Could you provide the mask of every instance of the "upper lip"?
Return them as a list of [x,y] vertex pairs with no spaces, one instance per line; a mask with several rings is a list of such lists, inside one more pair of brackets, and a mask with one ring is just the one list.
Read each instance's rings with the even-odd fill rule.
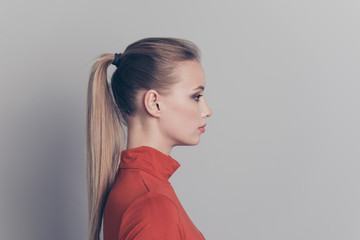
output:
[[206,126],[206,122],[204,125],[200,126],[200,128],[204,128]]

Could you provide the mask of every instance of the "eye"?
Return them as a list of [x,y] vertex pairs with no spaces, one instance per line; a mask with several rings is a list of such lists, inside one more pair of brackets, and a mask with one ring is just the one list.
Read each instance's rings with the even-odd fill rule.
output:
[[196,101],[197,101],[201,100],[199,98],[204,95],[199,94],[197,95],[194,96],[194,97]]

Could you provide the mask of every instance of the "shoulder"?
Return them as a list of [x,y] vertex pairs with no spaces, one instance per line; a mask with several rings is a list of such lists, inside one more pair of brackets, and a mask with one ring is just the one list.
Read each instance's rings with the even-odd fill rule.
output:
[[181,239],[182,235],[182,227],[180,223],[180,218],[179,211],[175,203],[168,197],[162,194],[155,192],[148,192],[135,200],[127,209],[122,218],[120,229],[120,240],[122,236],[132,236],[126,239],[141,239],[141,236],[147,236],[147,239]]
[[116,210],[121,216],[132,202],[143,195],[148,192],[148,190],[144,183],[140,174],[136,171],[132,171],[130,170],[125,173],[118,175],[116,180],[109,194],[106,204],[106,208],[110,208],[112,211]]
[[150,217],[153,218],[157,216],[161,216],[163,218],[170,218],[173,220],[180,221],[179,215],[179,211],[175,203],[169,197],[157,192],[147,192],[141,196],[136,199],[128,208],[124,214],[123,219],[124,221],[127,216],[131,215],[133,218],[133,214],[136,213],[136,215],[141,215],[141,217],[146,218]]

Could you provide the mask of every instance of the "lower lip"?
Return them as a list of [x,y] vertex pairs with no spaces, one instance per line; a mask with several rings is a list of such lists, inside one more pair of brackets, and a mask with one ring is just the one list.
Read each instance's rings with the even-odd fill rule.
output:
[[202,133],[205,132],[205,128],[204,127],[200,127],[199,129]]

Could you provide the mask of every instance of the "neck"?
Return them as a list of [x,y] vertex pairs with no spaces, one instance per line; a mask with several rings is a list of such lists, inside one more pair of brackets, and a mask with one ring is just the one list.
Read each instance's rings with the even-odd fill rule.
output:
[[160,131],[157,127],[156,123],[152,123],[146,122],[146,123],[139,121],[133,120],[131,126],[128,127],[127,142],[127,149],[138,148],[136,147],[147,146],[152,147],[169,156],[172,149],[173,145],[169,144],[169,141],[166,141],[163,136],[160,135]]

